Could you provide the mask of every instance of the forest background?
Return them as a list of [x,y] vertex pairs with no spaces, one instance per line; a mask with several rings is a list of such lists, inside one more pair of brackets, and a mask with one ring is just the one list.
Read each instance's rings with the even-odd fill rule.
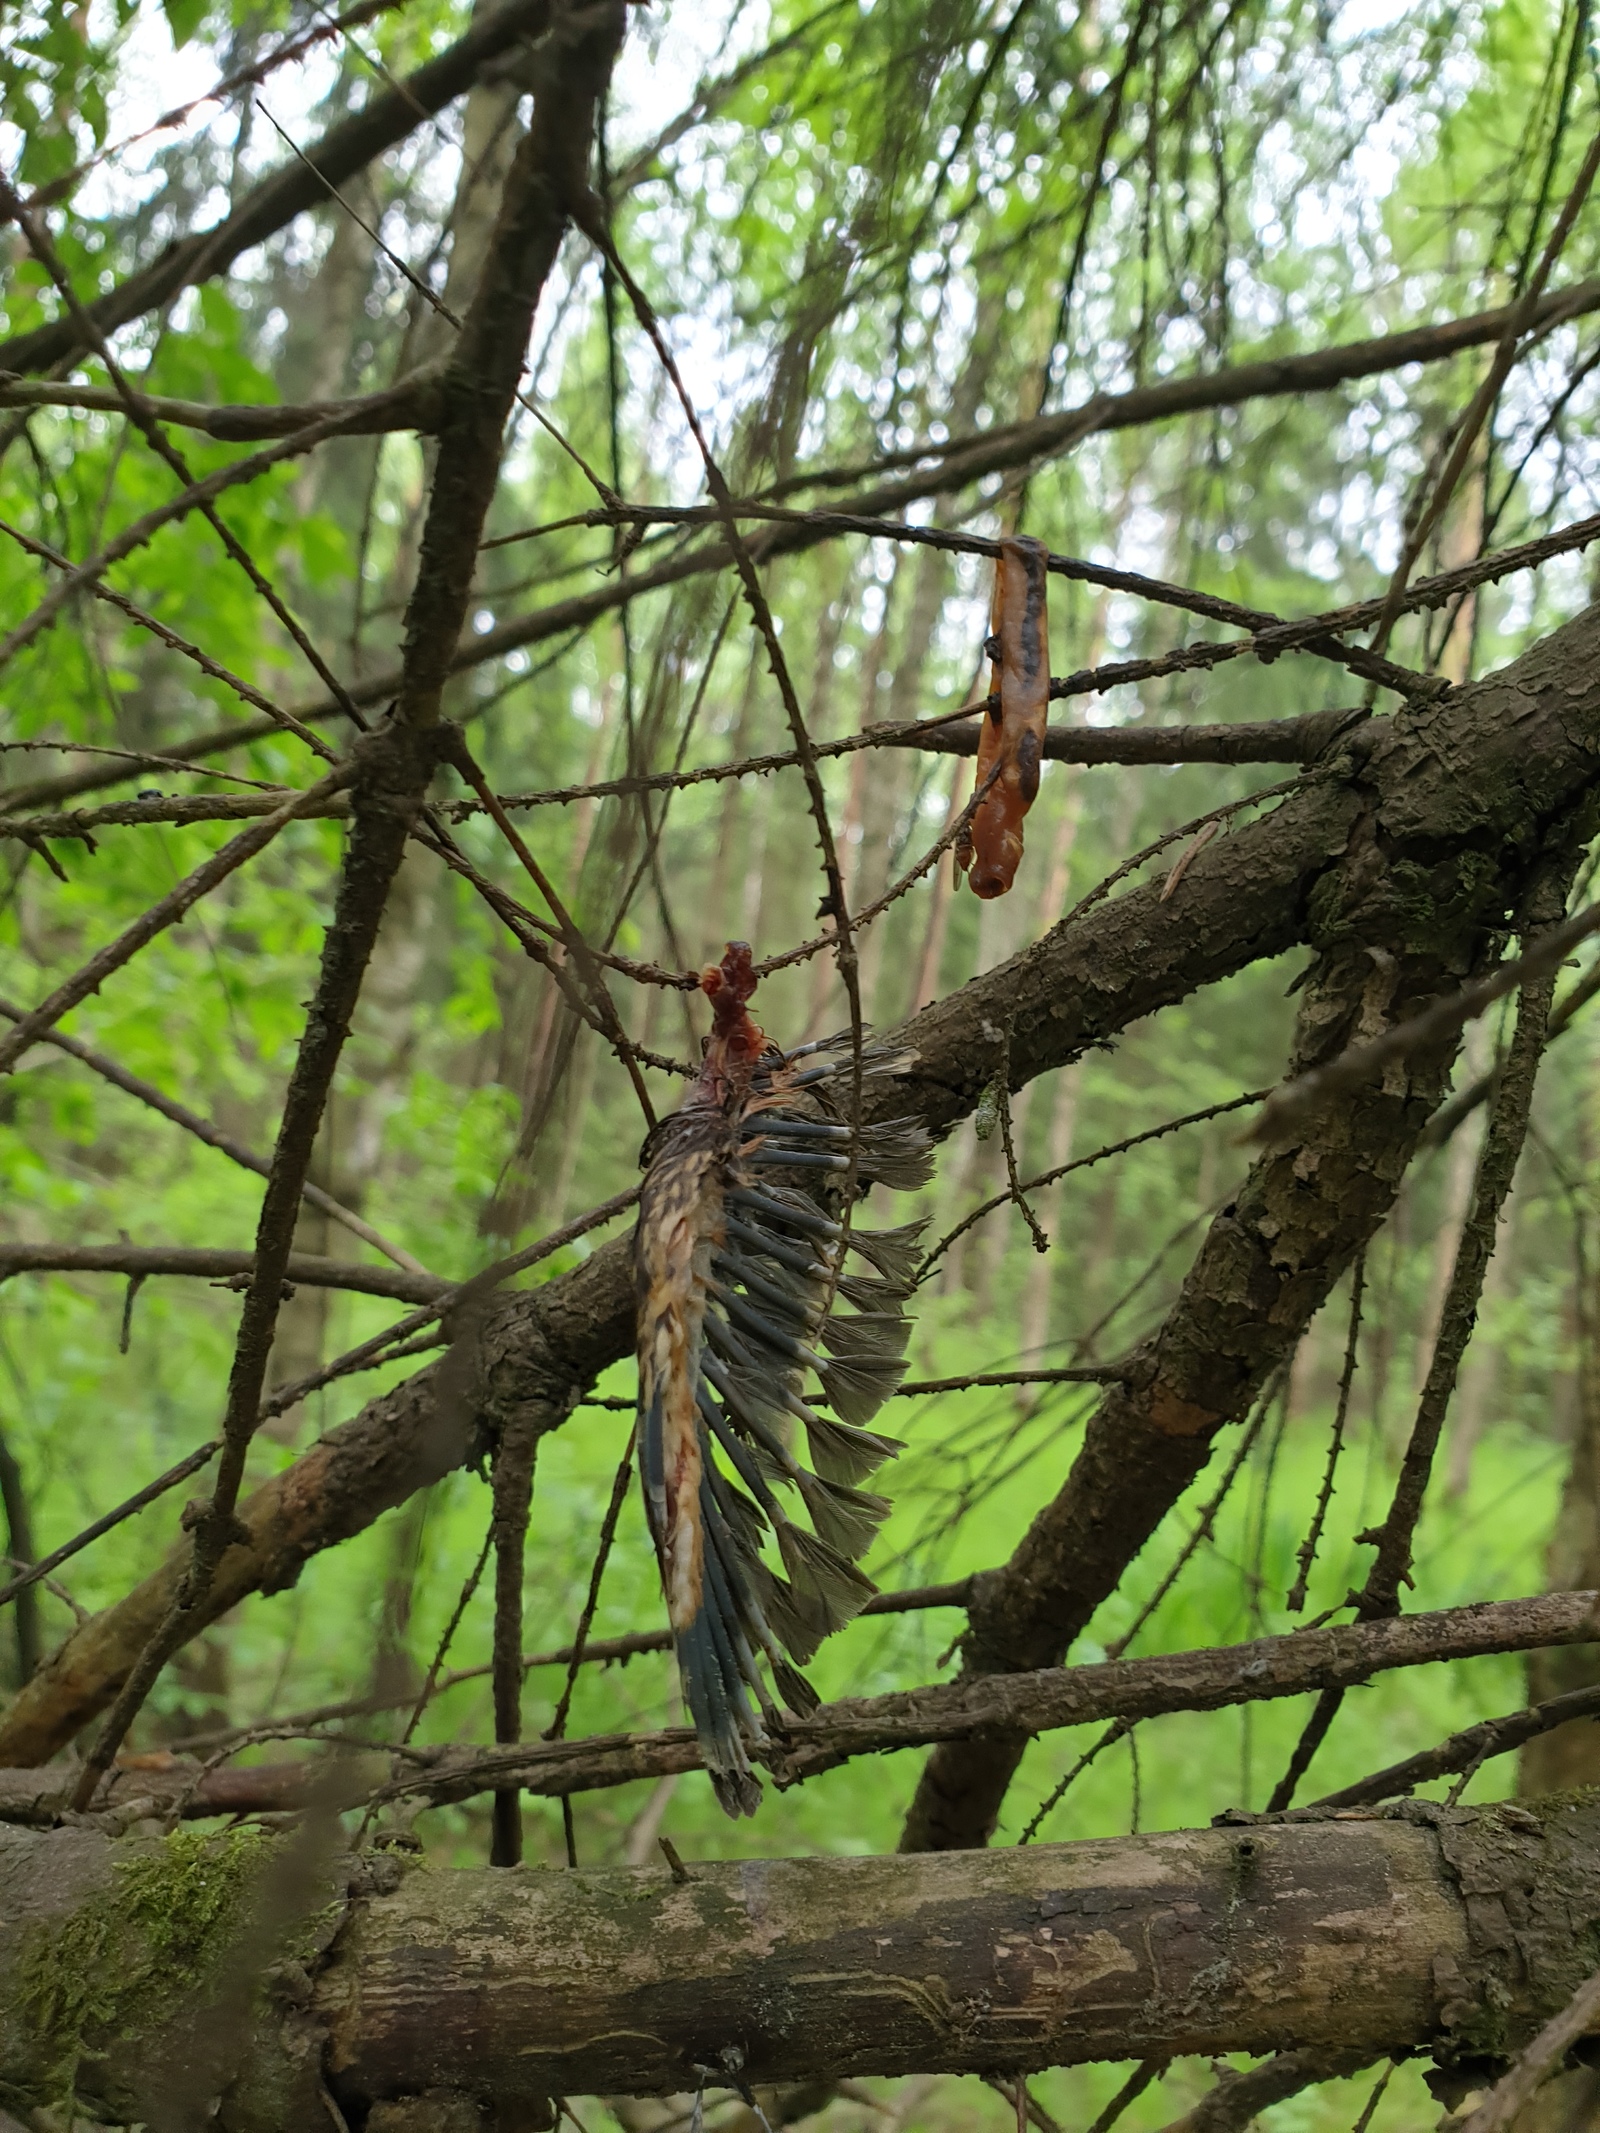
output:
[[[1488,310],[1523,291],[1597,121],[1600,60],[1586,0],[1384,6],[1380,0],[1068,0],[751,6],[636,9],[604,117],[604,180],[619,251],[649,291],[734,490],[829,501],[798,481],[1169,378]],[[632,1185],[643,1124],[631,1074],[461,878],[413,847],[393,893],[311,1175],[389,1249],[308,1205],[297,1251],[459,1280]],[[1018,1173],[1031,1179],[1195,1112],[1210,1115],[1033,1191],[1047,1253],[1004,1199],[929,1268],[910,1356],[913,1379],[1108,1364],[1161,1322],[1202,1232],[1249,1165],[1247,1097],[1282,1077],[1301,953],[1230,976],[1021,1090],[1008,1105]],[[913,506],[906,516],[957,534],[1022,529],[1061,551],[1291,617],[1384,592],[1416,498],[1490,364],[1480,348],[1375,377],[1116,429]],[[129,146],[159,115],[325,18],[291,6],[100,0],[14,12],[0,61],[0,161],[38,199],[79,289],[105,288],[463,30],[461,7],[408,0]],[[1351,1285],[1343,1282],[1237,1445],[1165,1520],[1071,1658],[1215,1645],[1292,1628],[1359,1586],[1426,1372],[1471,1186],[1481,1110],[1418,1159],[1367,1258],[1344,1455],[1302,1612],[1288,1606],[1345,1364]],[[1419,1533],[1410,1609],[1591,1583],[1598,1023],[1579,1019],[1550,1053]],[[116,336],[140,389],[187,402],[313,403],[376,390],[446,350],[525,86],[509,66],[231,267]],[[14,1270],[0,1292],[0,1473],[12,1558],[34,1560],[214,1433],[239,1307],[225,1280]],[[232,1728],[393,1740],[484,1546],[489,1491],[462,1470],[308,1565],[291,1591],[248,1601],[181,1651],[150,1694],[132,1745],[209,1752]],[[725,572],[482,659],[448,697],[498,793],[548,792],[786,750],[790,731],[759,640]],[[490,532],[505,539],[482,556],[472,626],[484,635],[673,550],[670,525],[629,556],[612,529],[582,524],[600,486],[667,506],[702,500],[702,464],[656,352],[590,243],[570,237],[542,306]],[[342,826],[298,821],[69,1017],[62,1030],[259,1151],[268,1151],[337,876]],[[795,770],[549,803],[517,817],[581,929],[622,956],[682,970],[741,936],[770,956],[816,935],[821,881],[803,783]],[[862,1013],[889,1026],[1035,941],[1129,856],[1222,808],[1225,838],[1280,776],[1258,764],[1047,765],[1016,891],[979,905],[941,859],[859,937]],[[1,1246],[250,1248],[260,1179],[48,1043],[0,1087]],[[844,534],[769,565],[765,580],[814,741],[957,709],[979,683],[990,565],[982,556]],[[338,438],[228,494],[226,521],[347,684],[389,669],[415,561],[430,444],[400,432]],[[947,1582],[1003,1561],[1070,1461],[1094,1385],[1039,1382],[896,1402],[892,1513],[866,1566],[885,1588]],[[104,603],[81,598],[0,674],[9,799],[240,716],[238,696]],[[1600,510],[1600,339],[1582,317],[1554,325],[1509,375],[1419,567],[1440,570]],[[224,842],[231,825],[168,820],[5,846],[3,1009],[22,1011]],[[893,1850],[915,1777],[906,1757],[853,1763],[728,1825],[698,1775],[577,1796],[570,1834],[585,1864],[644,1860],[664,1833],[686,1858]],[[1306,1718],[1294,1699],[1144,1723],[1086,1768],[1040,1829],[1046,1839],[1179,1827],[1266,1802]],[[104,394],[6,416],[0,519],[77,559],[169,495],[172,478]],[[530,1651],[572,1638],[630,1423],[631,1364],[537,1454],[523,1624]],[[316,699],[316,679],[272,609],[191,514],[118,566],[116,588],[281,703]],[[821,771],[852,909],[879,897],[944,832],[972,788],[969,758],[889,746],[830,757]],[[1363,683],[1330,661],[1291,656],[1108,681],[1055,710],[1091,730],[1252,721],[1359,704]],[[1515,1657],[1385,1675],[1349,1704],[1315,1759],[1319,1794],[1541,1690]],[[1590,563],[1576,551],[1394,629],[1393,656],[1458,681],[1502,666],[1590,599]],[[170,1496],[0,1612],[0,1668],[9,1693],[74,1625],[155,1567],[178,1530]],[[1173,606],[1058,576],[1051,588],[1054,671],[1154,661],[1215,630]],[[945,1608],[862,1619],[825,1646],[813,1672],[824,1695],[936,1680],[961,1618]],[[1005,1132],[990,1107],[952,1132],[925,1193],[878,1206],[940,1238],[1006,1186]],[[393,1321],[393,1298],[300,1285],[282,1315],[270,1383],[289,1386]],[[829,2127],[1006,2125],[1012,2107],[975,2079],[870,2084],[829,2106]],[[492,1580],[467,1600],[418,1741],[490,1738]],[[678,1716],[670,1660],[658,1651],[580,1673],[570,1731],[653,1730]],[[224,770],[135,765],[141,800],[302,781],[305,749],[277,733],[232,749]],[[393,1363],[294,1401],[257,1435],[250,1472],[267,1476],[411,1366]],[[630,1495],[592,1617],[595,1639],[658,1626],[656,1564]],[[835,960],[822,953],[766,979],[758,1013],[791,1043],[848,1023]],[[703,1023],[681,992],[618,982],[623,1026],[648,1051],[692,1058]],[[1013,1842],[1098,1729],[1033,1742],[996,1839]],[[51,282],[14,226],[4,233],[6,334],[27,335],[60,310]],[[1034,2094],[1063,2124],[1086,2124],[1123,2075],[1093,2067],[1040,2076]],[[419,1821],[431,1857],[482,1861],[490,1809],[472,1800]],[[1349,2125],[1370,2083],[1329,2084],[1265,2115],[1279,2132]],[[0,621],[18,623],[52,582],[28,540],[0,540]],[[1408,2065],[1389,2084],[1374,2133],[1431,2122],[1438,2110]],[[1165,2124],[1210,2078],[1179,2062],[1123,2122]],[[515,855],[480,817],[458,831],[482,872],[525,894]],[[1509,1030],[1500,1008],[1468,1027],[1457,1086],[1487,1072]],[[1567,236],[1555,287],[1595,270],[1600,224],[1591,208]],[[528,1802],[528,1857],[567,1858],[559,1803]],[[625,1212],[519,1278],[558,1276],[630,1219]],[[564,1668],[529,1675],[529,1737],[563,1690]],[[241,450],[191,433],[183,450],[201,475]],[[360,1697],[379,1707],[329,1727],[294,1716]],[[1509,1759],[1474,1779],[1473,1800],[1517,1789]],[[1160,880],[1192,830],[1133,869]],[[282,1738],[242,1744],[239,1761],[282,1759]]]

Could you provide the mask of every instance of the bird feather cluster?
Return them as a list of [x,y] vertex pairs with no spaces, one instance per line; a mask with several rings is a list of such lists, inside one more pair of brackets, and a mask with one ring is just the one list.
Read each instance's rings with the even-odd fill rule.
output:
[[[783,1707],[804,1714],[818,1701],[800,1671],[826,1636],[856,1615],[875,1589],[858,1566],[890,1504],[859,1486],[901,1446],[869,1427],[903,1375],[918,1225],[868,1233],[847,1220],[848,1202],[873,1182],[910,1191],[927,1181],[933,1160],[925,1131],[915,1119],[866,1124],[846,1115],[857,1087],[856,1057],[848,1035],[786,1052],[769,1043],[746,1009],[756,984],[748,944],[735,943],[700,979],[714,1013],[701,1070],[684,1103],[648,1139],[634,1258],[638,1296],[639,1464],[684,1694],[719,1801],[731,1815],[753,1813],[762,1791],[750,1765]],[[908,1056],[869,1046],[859,1056],[862,1084],[906,1070]]]

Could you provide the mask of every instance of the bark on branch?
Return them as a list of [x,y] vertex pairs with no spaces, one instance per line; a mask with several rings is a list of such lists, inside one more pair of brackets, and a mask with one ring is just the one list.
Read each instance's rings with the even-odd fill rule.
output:
[[[1111,728],[1058,725],[1046,729],[1044,758],[1089,766],[1205,763],[1314,763],[1344,727],[1362,721],[1361,711],[1343,708],[1254,722]],[[281,803],[274,794],[209,794],[106,803],[98,808],[35,814],[0,814],[0,837],[90,839],[99,827],[255,819]],[[789,767],[797,760],[793,751],[781,751],[695,772],[668,772],[499,799],[509,808],[562,804],[619,794],[666,791]],[[818,761],[879,746],[968,755],[977,753],[978,721],[920,720],[872,725],[839,740],[814,744]],[[71,780],[50,780],[0,793],[0,799],[25,803],[29,794],[56,792]],[[231,728],[226,746],[279,729],[271,720]],[[455,801],[439,810],[446,820],[460,820],[482,810],[476,801]],[[349,814],[349,798],[337,795],[311,812],[333,818]],[[134,765],[128,776],[149,774]]]
[[[252,1275],[257,1260],[251,1251],[177,1247],[75,1246],[52,1244],[0,1243],[0,1282],[20,1273],[46,1271],[119,1274],[141,1280],[153,1276],[184,1276],[238,1284]],[[432,1302],[451,1285],[437,1278],[392,1267],[379,1268],[292,1251],[285,1265],[288,1284],[341,1289],[415,1303]]]
[[[681,2091],[730,2063],[751,2083],[940,2071],[1012,2074],[1097,2059],[1297,2050],[1382,2056],[1422,2050],[1446,2061],[1510,2058],[1567,2002],[1588,1971],[1600,1899],[1600,1804],[1567,1798],[1538,1810],[1424,1808],[975,1854],[710,1863],[593,1873],[407,1869],[388,1856],[329,1871],[304,1906],[293,1949],[212,2081],[218,2133],[320,2124],[323,2085],[352,2119],[379,2102],[452,2087],[463,2095],[463,2124],[526,2125],[550,2096]],[[191,2058],[218,2052],[204,2012],[214,1978],[266,1908],[279,1866],[243,1838],[110,1841],[90,1831],[0,1832],[0,2087],[27,2105],[60,2096],[64,2061],[76,2062],[80,2106],[111,2123],[161,2122],[160,2100]],[[196,1870],[212,1873],[207,1932],[181,1965],[150,1963],[152,1899]]]

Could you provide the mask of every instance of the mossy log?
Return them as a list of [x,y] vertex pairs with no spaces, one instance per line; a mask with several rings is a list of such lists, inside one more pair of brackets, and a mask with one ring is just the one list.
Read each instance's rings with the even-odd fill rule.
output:
[[249,1836],[110,1839],[88,1829],[0,1832],[0,2103],[37,2104],[75,2082],[80,2105],[106,2122],[142,2121],[158,2133],[209,2121],[227,2133],[328,2122],[322,2088],[356,2124],[378,2104],[449,2093],[501,2132],[538,2122],[553,2095],[676,2091],[733,2070],[753,2083],[923,2071],[1009,2072],[1101,2059],[1307,2048],[1476,2062],[1514,2053],[1600,1961],[1600,1797],[1471,1811],[1428,1806],[982,1853],[690,1864],[685,1871],[435,1870],[388,1856],[307,1864],[306,1844]]

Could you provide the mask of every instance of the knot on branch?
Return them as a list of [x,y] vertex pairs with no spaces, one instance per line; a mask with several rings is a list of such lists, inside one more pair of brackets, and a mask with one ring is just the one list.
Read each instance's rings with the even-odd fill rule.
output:
[[193,1498],[186,1502],[180,1514],[180,1525],[184,1531],[193,1534],[205,1530],[221,1552],[231,1545],[252,1546],[254,1537],[249,1528],[235,1515],[216,1520],[212,1500],[208,1498]]
[[392,708],[381,724],[358,738],[351,753],[354,764],[353,807],[356,815],[386,813],[412,820],[420,809],[435,772],[443,764],[452,760],[459,741],[458,729],[445,722],[417,724],[395,718]]

